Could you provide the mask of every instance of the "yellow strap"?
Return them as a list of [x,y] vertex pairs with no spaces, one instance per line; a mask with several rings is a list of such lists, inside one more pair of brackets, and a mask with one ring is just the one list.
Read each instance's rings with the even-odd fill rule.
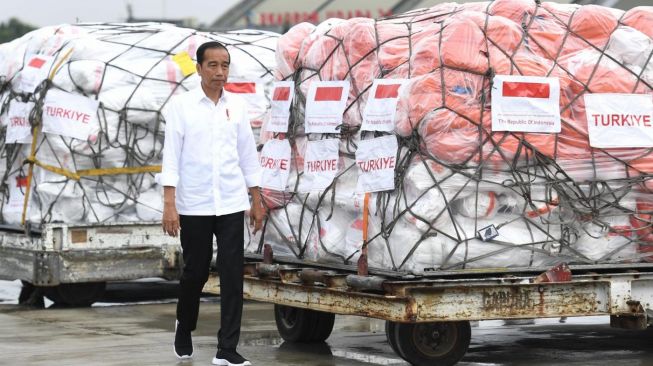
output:
[[28,159],[25,161],[31,165],[29,166],[35,165],[54,173],[62,175],[66,177],[77,181],[86,176],[97,176],[116,175],[127,174],[150,173],[156,173],[161,172],[161,166],[157,165],[137,167],[126,167],[106,168],[94,169],[78,170],[76,173],[62,168],[46,164],[36,159]]
[[77,173],[80,177],[87,176],[97,176],[114,175],[127,174],[150,173],[157,173],[161,172],[162,168],[160,165],[151,165],[153,166],[130,167],[104,168],[94,169],[78,170]]

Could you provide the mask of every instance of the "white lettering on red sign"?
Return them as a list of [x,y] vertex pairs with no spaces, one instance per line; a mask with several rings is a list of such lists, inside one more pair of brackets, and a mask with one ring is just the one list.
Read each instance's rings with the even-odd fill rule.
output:
[[394,174],[396,163],[396,157],[398,149],[398,144],[396,136],[391,135],[360,141],[356,153],[356,162],[359,174],[357,188],[357,192],[374,192],[390,190],[394,190],[395,184]]
[[653,147],[653,96],[649,94],[585,94],[584,97],[590,146],[598,148],[622,148]]

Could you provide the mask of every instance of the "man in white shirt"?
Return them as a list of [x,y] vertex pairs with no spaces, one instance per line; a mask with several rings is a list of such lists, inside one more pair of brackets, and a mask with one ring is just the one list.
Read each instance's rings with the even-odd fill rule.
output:
[[[218,244],[217,264],[221,285],[221,325],[218,334],[218,351],[212,363],[216,365],[251,365],[248,361],[236,352],[240,331],[243,301],[244,211],[249,209],[255,233],[261,228],[264,212],[259,193],[260,171],[255,142],[243,100],[223,89],[228,77],[230,62],[230,56],[225,46],[217,42],[206,42],[197,49],[197,71],[201,79],[201,86],[173,98],[163,111],[166,123],[161,179],[164,189],[163,231],[175,238],[179,232],[184,262],[180,286],[174,347],[175,354],[182,359],[191,358],[193,351],[191,332],[196,328],[201,290],[208,279],[209,267],[213,252],[212,241],[215,234]],[[250,208],[248,189],[252,199]]]

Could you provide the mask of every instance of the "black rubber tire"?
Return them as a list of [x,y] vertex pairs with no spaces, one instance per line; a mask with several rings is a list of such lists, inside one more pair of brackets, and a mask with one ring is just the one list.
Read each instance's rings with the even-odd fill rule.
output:
[[459,321],[457,322],[413,323],[408,324],[400,323],[395,324],[396,341],[397,353],[413,366],[452,366],[459,362],[464,356],[469,346],[471,338],[471,327],[469,321]]
[[402,359],[404,358],[399,352],[398,347],[397,349],[396,332],[396,323],[391,321],[386,321],[385,328],[386,333],[386,337],[388,342],[395,354],[399,355]]
[[332,331],[335,319],[335,314],[327,313],[281,305],[275,305],[274,310],[277,328],[281,336],[285,341],[302,343],[319,342],[325,341],[330,335]]
[[57,305],[72,307],[88,307],[101,298],[106,288],[106,282],[89,282],[85,283],[61,284],[57,286],[44,288],[45,296]]

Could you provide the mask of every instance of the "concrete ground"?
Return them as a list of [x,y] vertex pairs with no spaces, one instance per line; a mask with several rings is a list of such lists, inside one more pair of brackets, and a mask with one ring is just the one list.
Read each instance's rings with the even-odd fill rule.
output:
[[[202,303],[199,326],[193,337],[196,348],[194,361],[181,363],[177,361],[172,353],[172,330],[175,317],[174,287],[169,284],[135,284],[111,285],[102,302],[90,308],[61,308],[33,309],[21,307],[7,300],[0,299],[0,365],[209,365],[215,351],[219,312],[219,297],[206,297]],[[500,321],[487,321],[472,329],[472,344],[461,365],[653,365],[653,331],[628,331],[609,328],[607,317],[571,318],[566,324],[560,324],[557,319],[539,320],[532,324],[506,326]],[[284,342],[277,333],[271,305],[252,302],[246,302],[240,352],[252,360],[253,365],[323,366],[408,365],[393,353],[386,341],[383,321],[352,317],[337,317],[334,331],[326,343],[314,345],[298,345]]]

